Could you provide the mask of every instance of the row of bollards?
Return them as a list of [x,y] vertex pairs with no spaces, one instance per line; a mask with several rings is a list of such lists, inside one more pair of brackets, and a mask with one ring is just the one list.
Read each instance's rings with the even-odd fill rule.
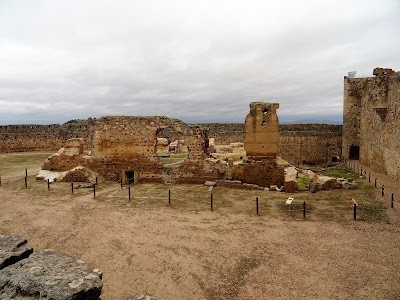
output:
[[[351,170],[356,170],[356,164],[354,163],[352,164],[349,160],[348,162],[348,166],[350,169]],[[394,193],[392,193],[391,196],[391,208],[394,208]],[[382,185],[381,190],[381,194],[383,198],[385,195],[385,185]],[[375,178],[374,183],[374,187],[377,188],[378,186],[377,178]],[[368,182],[371,183],[371,173],[368,173]],[[364,171],[364,176],[366,177],[367,172],[365,168]],[[361,166],[361,177],[363,174],[363,169]],[[357,164],[357,171],[359,167]],[[347,162],[346,165],[347,167]],[[354,214],[356,214],[355,212]]]

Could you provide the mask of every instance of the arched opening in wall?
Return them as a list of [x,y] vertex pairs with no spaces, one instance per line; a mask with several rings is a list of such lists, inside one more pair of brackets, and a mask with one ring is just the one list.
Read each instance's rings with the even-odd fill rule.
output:
[[157,136],[156,152],[160,159],[163,168],[176,168],[182,165],[187,158],[189,153],[189,149],[185,143],[184,137],[183,133],[176,130],[170,127],[168,127],[158,131]]
[[359,146],[350,146],[349,157],[350,160],[359,160]]

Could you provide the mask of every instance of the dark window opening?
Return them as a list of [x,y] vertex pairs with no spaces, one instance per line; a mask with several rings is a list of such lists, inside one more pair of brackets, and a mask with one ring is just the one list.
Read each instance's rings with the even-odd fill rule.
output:
[[332,162],[337,162],[338,160],[337,156],[333,156],[332,158]]
[[134,184],[134,171],[126,171],[125,173],[126,177],[126,181],[128,185],[133,184]]
[[266,109],[263,109],[263,114],[268,114],[268,109],[264,108]]
[[351,160],[359,160],[359,146],[352,146],[350,147],[349,158]]

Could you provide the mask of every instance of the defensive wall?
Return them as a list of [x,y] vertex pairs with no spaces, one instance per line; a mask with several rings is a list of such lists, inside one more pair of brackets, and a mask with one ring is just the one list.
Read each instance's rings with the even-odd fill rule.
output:
[[[330,160],[335,156],[341,156],[342,140],[342,125],[312,124],[299,124],[289,125],[279,124],[280,137],[278,148],[278,155],[292,163],[297,164],[323,164]],[[89,119],[88,121],[79,123],[72,123],[61,125],[57,124],[49,125],[12,125],[0,126],[0,153],[39,151],[56,151],[63,147],[67,139],[74,138],[83,138],[84,142],[84,149],[89,151],[93,137],[96,120]],[[215,139],[215,144],[228,144],[234,142],[244,142],[245,124],[202,123],[200,124],[191,124],[205,129],[209,129],[208,136]],[[175,139],[181,139],[183,135],[176,136],[176,131],[166,127],[162,132],[163,137],[168,137],[172,141]]]
[[352,78],[344,77],[344,100],[343,123],[343,158],[358,160],[363,164],[370,167],[377,172],[386,174],[393,178],[400,180],[400,72],[395,72],[390,69],[375,68],[374,73],[375,77],[357,78]]
[[[335,156],[341,156],[342,140],[342,125],[312,124],[279,124],[280,137],[278,145],[278,156],[294,164],[324,164],[329,161]],[[198,124],[209,129],[209,137],[215,138],[215,144],[227,144],[237,142],[243,142],[244,138],[245,124],[232,124],[210,123]]]

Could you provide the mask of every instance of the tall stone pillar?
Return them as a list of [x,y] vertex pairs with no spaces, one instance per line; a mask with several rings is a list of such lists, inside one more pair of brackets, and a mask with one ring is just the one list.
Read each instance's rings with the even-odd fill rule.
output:
[[248,157],[250,159],[258,160],[268,158],[273,158],[277,157],[279,137],[279,120],[276,111],[279,107],[279,103],[251,102],[250,105],[250,111],[245,120],[245,132],[244,147]]

